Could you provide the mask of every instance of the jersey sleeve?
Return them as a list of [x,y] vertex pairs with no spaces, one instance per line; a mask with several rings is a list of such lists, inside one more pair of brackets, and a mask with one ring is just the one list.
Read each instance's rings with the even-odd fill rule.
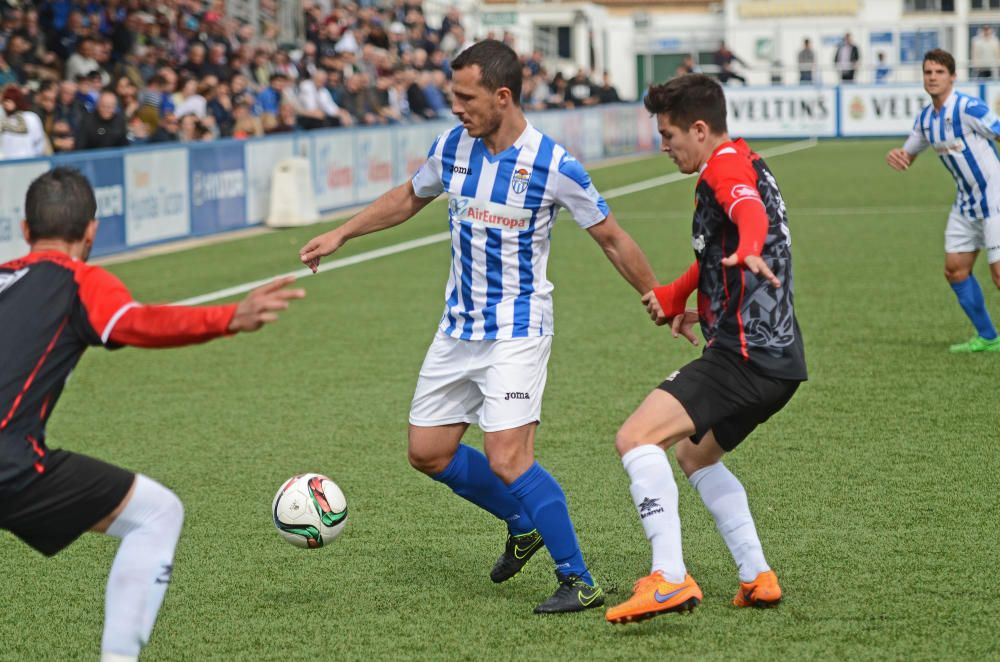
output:
[[736,253],[741,265],[745,258],[751,255],[759,256],[762,252],[770,221],[766,207],[757,188],[757,174],[750,161],[737,154],[719,154],[704,173],[704,178],[714,192],[716,199],[732,222],[739,228],[739,242]]
[[989,139],[995,139],[1000,137],[1000,117],[994,112],[990,108],[986,103],[979,99],[970,99],[965,108],[964,118],[971,130]]
[[80,275],[79,294],[87,327],[92,332],[87,334],[89,343],[113,348],[125,345],[141,347],[173,347],[198,343],[228,334],[228,326],[235,312],[236,304],[192,307],[161,305],[144,305],[135,301],[128,289],[116,276],[99,267],[91,267]]
[[923,132],[922,127],[923,112],[916,119],[910,135],[904,143],[902,149],[910,155],[915,156],[927,149],[930,145]]
[[445,134],[441,134],[435,140],[428,153],[427,158],[411,179],[414,192],[418,197],[427,198],[435,197],[444,191],[443,180],[443,164],[441,155]]
[[554,197],[557,204],[569,210],[580,227],[586,229],[606,219],[610,213],[609,207],[592,182],[589,175],[581,163],[567,152],[561,157],[556,176],[556,183]]
[[757,174],[749,160],[735,154],[721,154],[713,159],[711,164],[705,171],[703,177],[706,183],[713,189],[716,199],[723,208],[728,217],[732,220],[734,210],[740,206],[758,207],[766,212],[764,205],[757,188]]

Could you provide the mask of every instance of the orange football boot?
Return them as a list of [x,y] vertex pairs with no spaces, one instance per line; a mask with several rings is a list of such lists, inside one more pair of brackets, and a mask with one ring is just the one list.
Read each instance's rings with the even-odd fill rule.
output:
[[702,591],[690,575],[686,575],[683,582],[678,584],[667,582],[659,570],[638,580],[633,587],[633,596],[627,601],[607,610],[605,619],[612,623],[620,624],[648,619],[660,614],[671,612],[689,612],[702,601]]
[[741,582],[739,590],[733,600],[733,604],[738,607],[770,607],[780,603],[782,592],[775,573],[771,569],[760,573],[752,582],[747,583]]

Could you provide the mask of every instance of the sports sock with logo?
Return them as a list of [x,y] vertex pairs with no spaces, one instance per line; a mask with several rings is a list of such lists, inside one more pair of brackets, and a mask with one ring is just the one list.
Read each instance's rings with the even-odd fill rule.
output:
[[633,449],[622,456],[623,466],[631,481],[630,490],[647,538],[652,546],[652,565],[651,572],[660,571],[666,581],[673,583],[683,583],[686,574],[681,541],[681,529],[678,508],[678,490],[669,461],[663,449],[656,445],[648,444]]
[[573,525],[569,515],[565,494],[556,480],[536,462],[510,485],[510,491],[521,503],[541,535],[547,548],[555,562],[557,571],[561,576],[575,575],[593,587],[594,582],[584,562]]
[[535,526],[519,500],[512,495],[510,489],[491,469],[487,457],[481,452],[467,445],[460,444],[451,462],[443,471],[431,478],[450,487],[455,493],[506,522],[510,533],[514,535],[520,535],[532,531]]
[[958,283],[951,283],[952,288],[956,295],[961,306],[974,325],[979,336],[989,340],[995,339],[998,335],[986,307],[983,293],[979,284],[974,275],[970,274],[967,279]]
[[751,582],[760,573],[771,569],[765,559],[760,541],[751,515],[745,490],[741,483],[720,461],[692,473],[689,480],[700,496],[715,520],[718,529],[738,566],[740,581]]
[[105,622],[102,643],[102,655],[107,659],[135,659],[149,639],[172,574],[174,552],[183,522],[183,507],[175,493],[144,475],[137,475],[129,502],[108,529],[107,534],[121,539],[108,579],[105,600]]

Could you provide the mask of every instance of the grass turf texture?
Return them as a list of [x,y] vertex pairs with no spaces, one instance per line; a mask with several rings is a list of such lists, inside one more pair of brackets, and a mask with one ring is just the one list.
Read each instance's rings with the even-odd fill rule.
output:
[[[407,466],[406,417],[416,375],[440,314],[450,249],[443,243],[302,280],[309,296],[264,332],[178,351],[90,351],[77,368],[50,424],[49,445],[84,452],[150,475],[178,492],[187,511],[174,580],[144,659],[659,659],[676,655],[700,658],[981,658],[1000,655],[995,577],[1000,458],[994,448],[1000,417],[995,401],[1000,355],[950,356],[946,346],[973,333],[942,276],[942,230],[954,188],[935,158],[925,156],[905,175],[888,170],[882,155],[898,141],[844,141],[770,159],[789,209],[794,248],[796,301],[811,377],[788,406],[726,461],[747,487],[765,550],[787,593],[775,611],[740,610],[729,605],[737,583],[732,561],[700,500],[678,471],[686,562],[706,597],[691,617],[668,615],[634,626],[607,626],[600,611],[541,618],[530,610],[556,588],[547,554],[541,552],[518,578],[496,587],[487,578],[505,535],[499,523]],[[618,425],[663,377],[698,352],[649,323],[635,293],[619,278],[591,239],[564,216],[554,234],[549,277],[556,285],[557,330],[536,451],[565,488],[587,561],[615,604],[628,596],[633,580],[648,572],[649,553],[612,440]],[[50,561],[3,533],[0,542],[6,602],[0,614],[0,660],[95,659],[99,648],[105,579],[117,543],[90,534]],[[112,266],[142,301],[174,300],[296,268],[296,249],[321,228],[313,226]],[[346,532],[331,548],[298,550],[280,541],[269,518],[270,499],[285,477],[306,470],[329,473],[347,494],[350,511]],[[693,179],[610,201],[621,223],[643,246],[663,280],[675,278],[689,263]],[[353,241],[342,251],[345,256],[445,229],[441,201],[399,228]],[[592,172],[598,187],[608,188],[660,175],[674,168],[663,156]],[[1000,299],[982,262],[976,268],[994,317],[1000,317]]]

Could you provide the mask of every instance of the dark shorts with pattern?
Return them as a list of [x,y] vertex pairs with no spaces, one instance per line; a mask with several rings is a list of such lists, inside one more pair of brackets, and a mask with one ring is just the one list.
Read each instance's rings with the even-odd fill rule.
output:
[[732,451],[758,426],[784,407],[798,388],[800,382],[761,375],[735,353],[720,349],[708,349],[700,357],[671,374],[658,388],[674,396],[682,405],[695,424],[695,433],[690,439],[697,444],[707,432],[713,431],[716,440],[725,451]]
[[60,450],[50,450],[44,471],[26,485],[14,491],[6,491],[0,485],[0,528],[9,531],[46,556],[55,555],[112,512],[126,496],[135,478],[134,473],[84,455]]

